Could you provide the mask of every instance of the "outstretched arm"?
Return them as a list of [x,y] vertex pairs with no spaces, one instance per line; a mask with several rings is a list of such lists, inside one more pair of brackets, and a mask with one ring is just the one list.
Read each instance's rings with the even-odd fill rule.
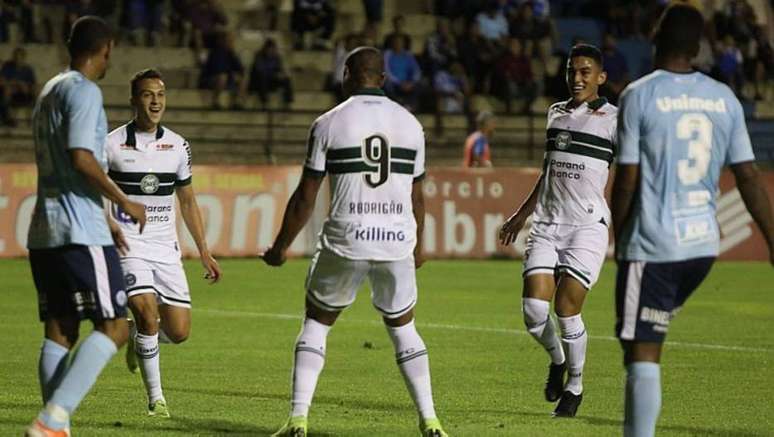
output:
[[289,200],[285,211],[281,228],[272,246],[264,253],[260,255],[267,264],[273,266],[280,266],[285,262],[287,250],[293,241],[306,224],[314,210],[317,194],[322,183],[323,177],[304,168],[304,172],[297,188]]
[[759,172],[756,165],[752,161],[748,161],[730,166],[733,172],[737,183],[737,187],[746,206],[751,215],[763,234],[769,249],[770,261],[774,266],[774,219],[771,206],[764,182],[761,180]]
[[203,222],[201,214],[192,185],[190,184],[176,187],[176,192],[180,207],[181,214],[187,227],[193,238],[199,252],[202,264],[208,273],[204,277],[214,283],[220,279],[222,272],[217,262],[212,256],[209,250],[206,242]]

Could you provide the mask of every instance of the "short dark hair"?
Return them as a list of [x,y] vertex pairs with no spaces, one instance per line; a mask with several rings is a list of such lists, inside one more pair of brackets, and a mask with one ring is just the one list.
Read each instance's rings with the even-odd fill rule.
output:
[[140,93],[139,85],[142,80],[147,79],[156,79],[163,80],[161,73],[157,70],[152,68],[148,68],[135,73],[130,82],[132,96],[136,96]]
[[661,16],[653,34],[653,41],[659,54],[663,55],[684,56],[692,58],[698,54],[700,41],[704,28],[704,21],[701,12],[693,6],[677,3],[668,7]]
[[593,45],[584,43],[580,43],[573,46],[570,51],[568,59],[571,59],[577,57],[587,57],[593,59],[602,69],[603,65],[603,57],[600,49]]
[[384,59],[381,51],[373,47],[363,46],[355,49],[349,53],[345,61],[345,65],[349,69],[349,73],[355,77],[358,82],[364,82],[371,79],[379,79],[384,72]]
[[83,16],[75,21],[71,28],[67,44],[70,57],[74,59],[86,55],[93,55],[114,40],[114,34],[112,28],[106,21],[99,17],[95,16]]

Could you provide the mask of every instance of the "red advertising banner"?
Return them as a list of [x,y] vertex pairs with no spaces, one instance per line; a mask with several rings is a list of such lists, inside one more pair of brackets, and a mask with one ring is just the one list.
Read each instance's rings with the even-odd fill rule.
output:
[[[522,231],[516,243],[506,249],[496,240],[499,227],[508,216],[529,194],[539,173],[539,169],[491,169],[473,170],[454,168],[431,168],[424,185],[426,209],[424,245],[427,256],[435,258],[466,258],[521,257],[525,246],[527,230]],[[207,241],[214,253],[220,256],[254,256],[270,244],[279,228],[286,203],[300,179],[300,167],[244,166],[194,166],[194,186],[205,223]],[[36,171],[33,164],[0,164],[0,257],[26,256],[27,231],[35,201]],[[721,193],[718,200],[718,220],[721,231],[721,258],[729,260],[768,260],[765,242],[747,212],[730,174],[726,172],[720,179]],[[327,188],[323,186],[312,219],[291,248],[292,255],[312,254],[327,209]],[[178,227],[182,247],[186,256],[196,255],[192,239],[179,219]],[[763,175],[774,203],[774,171]]]

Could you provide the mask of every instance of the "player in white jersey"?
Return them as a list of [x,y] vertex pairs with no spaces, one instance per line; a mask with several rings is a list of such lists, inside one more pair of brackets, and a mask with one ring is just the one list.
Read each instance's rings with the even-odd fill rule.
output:
[[184,138],[160,124],[165,108],[165,87],[161,74],[152,68],[137,73],[131,81],[131,103],[136,115],[131,122],[116,129],[108,135],[107,150],[109,175],[129,198],[146,205],[147,225],[142,236],[137,232],[121,209],[113,204],[112,217],[119,224],[128,248],[121,256],[130,307],[135,318],[127,351],[127,361],[130,371],[135,372],[139,365],[148,395],[148,414],[152,416],[170,417],[162,391],[159,363],[159,341],[166,343],[180,343],[186,340],[190,332],[191,317],[190,313],[191,303],[188,286],[182,264],[176,229],[175,194],[180,203],[180,211],[198,249],[202,263],[207,272],[205,276],[214,283],[221,277],[220,267],[210,253],[205,239],[202,220],[192,185],[190,146]]
[[[559,402],[554,411],[555,416],[574,417],[582,400],[582,372],[586,356],[587,334],[580,314],[587,293],[597,280],[607,251],[610,214],[605,198],[608,170],[614,156],[617,108],[598,96],[598,89],[606,80],[600,51],[594,46],[582,44],[573,47],[568,58],[566,80],[572,95],[570,100],[552,105],[548,110],[547,139],[543,171],[530,195],[501,228],[500,241],[506,245],[512,243],[531,214],[532,223],[524,259],[523,315],[527,330],[546,350],[551,358],[545,389],[546,401]],[[551,300],[560,326],[561,343],[556,335],[554,323],[549,314]],[[565,370],[569,377],[564,381]]]
[[272,246],[261,256],[268,265],[279,266],[285,262],[287,250],[312,213],[318,191],[325,175],[330,174],[331,207],[306,279],[306,317],[296,343],[290,419],[274,436],[306,436],[307,417],[316,385],[324,364],[327,334],[340,313],[354,302],[357,291],[367,276],[371,286],[372,303],[381,314],[395,349],[397,362],[420,416],[420,430],[423,436],[446,436],[434,411],[427,348],[415,328],[413,310],[417,295],[415,271],[422,263],[421,244],[424,216],[422,182],[425,172],[425,147],[422,127],[412,114],[386,97],[380,88],[384,82],[384,63],[380,51],[371,47],[360,47],[349,54],[345,63],[343,90],[349,99],[315,120],[310,132],[307,155],[301,180],[286,209],[281,229]]

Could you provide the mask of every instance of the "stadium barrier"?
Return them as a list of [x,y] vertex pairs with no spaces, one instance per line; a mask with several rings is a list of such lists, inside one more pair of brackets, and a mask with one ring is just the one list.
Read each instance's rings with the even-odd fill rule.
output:
[[[424,186],[426,209],[425,251],[430,258],[486,258],[497,257],[520,258],[523,254],[527,231],[522,231],[516,244],[506,248],[497,241],[498,230],[503,221],[531,190],[538,175],[539,169],[509,168],[473,170],[454,168],[430,168]],[[220,256],[254,256],[271,243],[281,223],[284,208],[300,177],[300,168],[285,166],[194,166],[194,185],[206,225],[206,238],[213,252]],[[0,164],[0,257],[18,257],[26,255],[25,247],[30,218],[35,203],[36,169],[32,164]],[[768,260],[765,243],[746,210],[729,172],[725,172],[720,180],[721,194],[718,199],[718,219],[721,235],[721,258],[728,260]],[[314,249],[319,231],[328,208],[328,190],[323,187],[310,222],[291,248],[292,255],[310,255]],[[195,255],[195,247],[178,214],[181,243],[185,256]],[[770,195],[774,195],[774,172],[763,173]]]

